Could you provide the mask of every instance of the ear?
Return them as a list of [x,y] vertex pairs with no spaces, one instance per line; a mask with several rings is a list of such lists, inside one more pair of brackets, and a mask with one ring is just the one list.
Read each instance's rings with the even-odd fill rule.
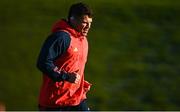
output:
[[73,16],[70,17],[70,22],[74,25],[78,24],[77,23],[77,19]]
[[75,19],[73,15],[72,17],[71,15],[70,20],[74,20]]

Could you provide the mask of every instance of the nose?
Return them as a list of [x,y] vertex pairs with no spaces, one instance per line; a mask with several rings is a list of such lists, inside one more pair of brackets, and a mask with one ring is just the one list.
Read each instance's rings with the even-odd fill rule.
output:
[[87,30],[88,29],[91,27],[91,23],[87,23],[86,26]]

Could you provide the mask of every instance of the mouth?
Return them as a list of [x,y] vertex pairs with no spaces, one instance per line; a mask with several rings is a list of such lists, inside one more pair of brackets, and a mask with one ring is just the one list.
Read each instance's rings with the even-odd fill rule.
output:
[[81,33],[85,36],[87,36],[88,32],[89,31],[84,31]]
[[84,30],[81,32],[86,33],[88,32],[88,30]]
[[89,30],[85,30],[82,32],[88,33]]

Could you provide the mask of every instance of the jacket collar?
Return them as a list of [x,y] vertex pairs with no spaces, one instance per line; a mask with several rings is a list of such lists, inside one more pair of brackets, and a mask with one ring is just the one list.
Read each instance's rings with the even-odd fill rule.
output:
[[77,38],[84,38],[84,35],[83,37],[81,33],[76,31],[75,29],[70,26],[68,22],[64,19],[63,19],[58,21],[53,25],[52,30],[52,32],[56,32],[59,31],[64,30],[68,32],[73,36]]

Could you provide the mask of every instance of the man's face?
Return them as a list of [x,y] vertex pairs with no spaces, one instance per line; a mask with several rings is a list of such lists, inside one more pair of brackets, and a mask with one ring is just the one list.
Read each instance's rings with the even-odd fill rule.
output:
[[76,18],[74,24],[75,29],[79,32],[84,36],[87,36],[89,30],[91,26],[92,21],[92,17],[91,19],[88,15],[85,15],[79,18]]

